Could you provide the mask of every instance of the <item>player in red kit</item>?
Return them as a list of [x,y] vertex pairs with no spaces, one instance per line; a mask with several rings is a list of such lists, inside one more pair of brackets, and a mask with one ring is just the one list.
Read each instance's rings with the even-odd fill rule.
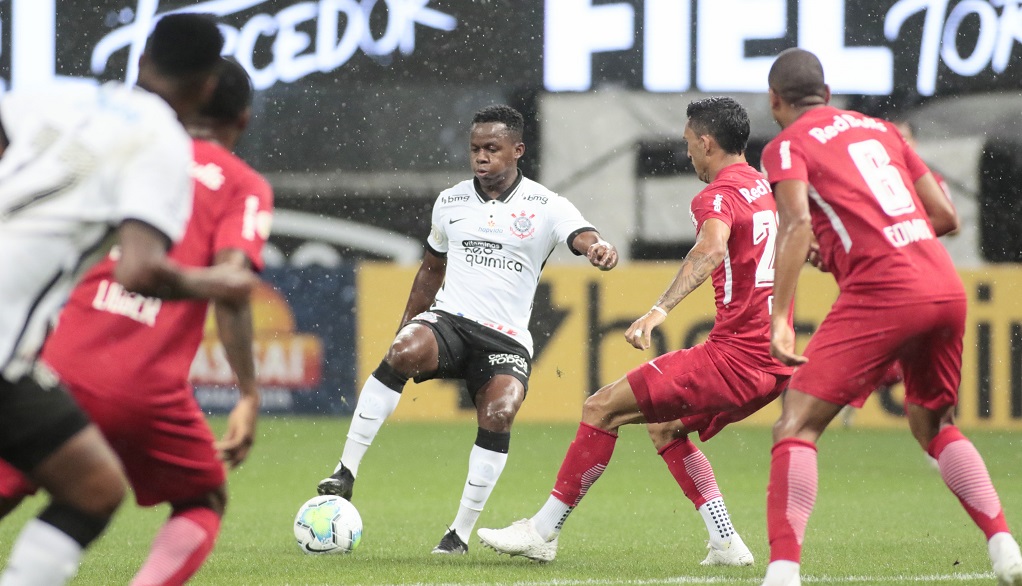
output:
[[[762,160],[777,201],[779,220],[771,338],[771,352],[786,364],[797,366],[774,431],[767,514],[771,559],[763,586],[799,586],[802,542],[817,492],[817,439],[845,404],[861,405],[895,359],[903,368],[909,428],[923,449],[938,461],[942,478],[986,536],[995,574],[1003,585],[1022,585],[1022,554],[1009,531],[998,496],[978,451],[953,423],[960,374],[966,306],[965,291],[950,258],[937,237],[958,227],[956,212],[926,166],[891,123],[829,106],[830,92],[817,56],[800,49],[788,49],[777,58],[769,73],[770,111],[782,130],[765,148]],[[795,336],[784,310],[793,300],[796,282],[815,235],[823,262],[835,276],[841,293],[802,355],[795,354]]]
[[[252,444],[260,399],[255,379],[252,351],[252,321],[249,303],[214,303],[218,332],[242,394],[230,415],[224,439],[216,443],[188,383],[190,367],[202,338],[207,309],[206,301],[164,301],[127,292],[112,276],[118,252],[117,248],[85,275],[72,294],[43,350],[42,358],[61,378],[121,459],[140,506],[171,503],[171,515],[154,540],[149,556],[131,584],[140,585],[183,584],[197,571],[215,544],[226,502],[224,461],[233,466],[243,462]],[[273,195],[266,180],[230,152],[248,121],[251,86],[246,72],[234,62],[225,62],[213,98],[187,127],[195,138],[192,174],[195,189],[193,211],[182,240],[167,256],[179,265],[199,267],[223,264],[262,269],[262,248],[268,234]],[[25,494],[7,471],[0,471],[0,493],[10,506]]]
[[751,126],[746,111],[731,98],[715,97],[690,103],[687,110],[688,121],[684,133],[690,158],[699,178],[709,185],[693,198],[690,209],[697,231],[697,242],[685,258],[673,282],[648,313],[636,320],[624,334],[636,349],[649,349],[652,330],[664,322],[669,311],[712,275],[716,304],[716,320],[705,344],[668,353],[634,369],[624,377],[603,388],[586,400],[578,432],[564,459],[553,490],[545,505],[532,518],[521,520],[504,529],[479,529],[481,542],[499,552],[547,562],[555,558],[561,526],[611,460],[620,425],[649,422],[649,435],[681,488],[700,513],[709,532],[709,552],[702,565],[751,566],[753,556],[734,529],[708,460],[687,436],[695,432],[705,442],[730,423],[741,420],[776,398],[787,384],[792,369],[775,361],[769,354],[769,327],[776,213],[769,186],[764,177],[746,162],[744,153]]

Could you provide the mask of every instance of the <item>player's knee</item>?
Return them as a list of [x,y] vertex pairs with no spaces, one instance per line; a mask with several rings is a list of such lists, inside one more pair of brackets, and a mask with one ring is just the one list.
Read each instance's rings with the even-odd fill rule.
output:
[[647,425],[647,432],[656,450],[659,451],[675,440],[687,436],[675,422],[669,423],[655,423]]
[[74,487],[77,497],[69,500],[64,499],[68,504],[88,515],[99,518],[107,518],[111,517],[123,501],[126,495],[126,489],[124,481],[119,471],[109,470],[103,470],[95,472],[84,484]]
[[609,425],[612,414],[610,411],[607,393],[604,388],[587,398],[583,404],[582,417],[582,422],[604,430]]
[[422,370],[427,358],[428,346],[416,337],[402,335],[394,340],[385,357],[384,362],[407,380]]
[[490,431],[504,433],[509,432],[512,427],[517,411],[516,406],[507,402],[502,401],[500,402],[492,402],[481,406],[478,411],[479,427]]
[[218,516],[223,517],[225,512],[228,501],[228,497],[225,484],[206,493],[197,499],[188,501],[172,503],[172,514],[176,514],[182,511],[195,508],[204,508],[212,510]]

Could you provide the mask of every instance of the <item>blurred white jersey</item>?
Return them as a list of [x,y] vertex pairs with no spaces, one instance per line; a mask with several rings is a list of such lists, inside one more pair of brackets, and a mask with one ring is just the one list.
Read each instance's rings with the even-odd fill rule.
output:
[[127,219],[136,219],[154,227],[176,242],[180,239],[191,210],[191,185],[187,171],[192,157],[191,142],[172,109],[158,96],[114,82],[98,86],[66,83],[30,92],[9,92],[0,101],[0,123],[9,143],[0,160],[0,371],[7,380],[14,382],[29,371],[54,317],[80,274],[106,253],[117,225]]
[[519,173],[519,178],[500,198],[490,199],[478,188],[475,179],[464,181],[442,192],[434,204],[431,232],[427,242],[432,250],[447,257],[445,281],[437,295],[433,308],[464,317],[508,335],[524,346],[531,356],[533,349],[532,337],[528,329],[535,294],[544,264],[559,242],[569,245],[578,233],[594,230],[572,203]]

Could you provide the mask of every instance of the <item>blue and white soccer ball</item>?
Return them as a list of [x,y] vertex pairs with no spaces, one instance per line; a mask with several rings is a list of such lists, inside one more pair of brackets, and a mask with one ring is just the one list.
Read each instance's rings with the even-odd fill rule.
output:
[[356,508],[349,501],[337,496],[325,495],[312,498],[302,505],[294,520],[294,534],[300,548],[307,554],[349,553],[357,548],[361,540],[363,527],[361,518]]

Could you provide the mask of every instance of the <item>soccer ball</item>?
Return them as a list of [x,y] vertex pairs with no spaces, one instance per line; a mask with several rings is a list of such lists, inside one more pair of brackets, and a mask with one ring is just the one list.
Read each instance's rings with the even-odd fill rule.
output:
[[361,540],[363,525],[357,509],[348,501],[338,496],[326,495],[312,498],[303,504],[296,515],[294,523],[294,533],[299,547],[307,554],[349,553],[357,548]]

